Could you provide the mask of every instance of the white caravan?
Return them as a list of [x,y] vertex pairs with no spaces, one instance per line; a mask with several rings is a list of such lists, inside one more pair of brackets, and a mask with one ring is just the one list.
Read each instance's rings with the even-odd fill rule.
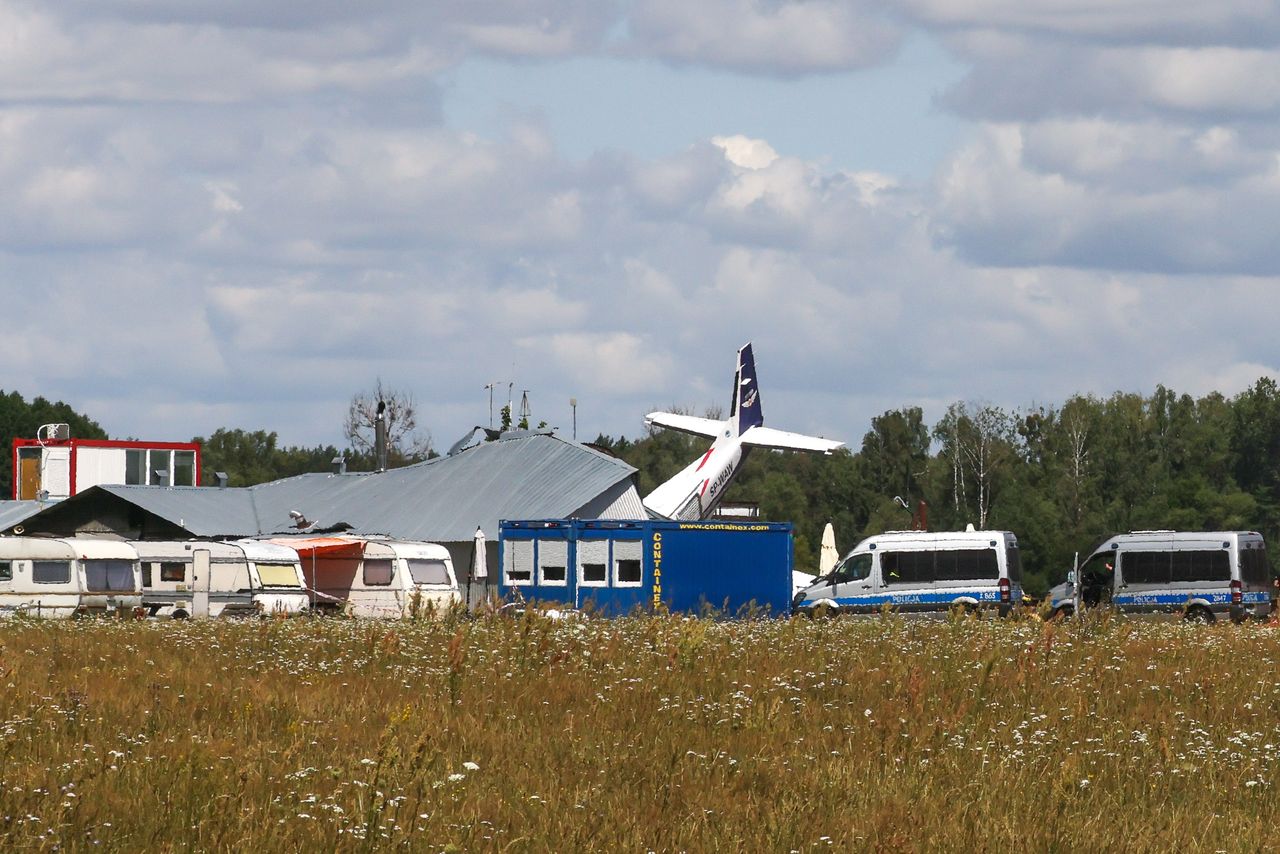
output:
[[339,612],[355,617],[399,618],[432,611],[439,613],[462,600],[449,552],[443,546],[431,543],[375,538],[337,536],[274,540],[297,551],[312,601],[311,606],[317,610]]
[[68,617],[81,614],[133,611],[141,606],[141,580],[136,552],[126,542],[83,538],[51,539],[28,537],[0,537],[0,617],[21,614],[46,617]]
[[887,606],[901,613],[945,614],[955,607],[973,610],[990,607],[1005,615],[1022,599],[1020,555],[1016,537],[1011,532],[966,530],[961,532],[889,532],[862,540],[832,571],[795,596],[792,610],[812,615],[824,610],[829,614],[878,612]]
[[1104,540],[1067,581],[1050,590],[1050,606],[1054,616],[1073,614],[1077,607],[1111,606],[1124,613],[1203,621],[1208,622],[1226,616],[1238,622],[1251,617],[1264,618],[1269,614],[1273,595],[1263,537],[1257,532],[1224,531],[1212,532],[1141,531],[1115,535]]
[[646,415],[646,424],[712,438],[714,442],[705,453],[668,481],[660,485],[643,499],[644,507],[660,517],[677,520],[697,520],[712,515],[752,447],[795,450],[829,454],[845,443],[764,427],[752,348],[750,342],[739,350],[729,417],[723,421],[665,412],[653,412]]
[[[140,557],[143,586],[143,605],[150,616],[179,618],[198,616],[250,616],[276,613],[293,614],[305,609],[309,603],[297,553],[281,545],[255,540],[243,540],[231,542],[180,541],[136,541],[132,544]],[[209,570],[203,575],[195,555],[199,551],[209,552]]]

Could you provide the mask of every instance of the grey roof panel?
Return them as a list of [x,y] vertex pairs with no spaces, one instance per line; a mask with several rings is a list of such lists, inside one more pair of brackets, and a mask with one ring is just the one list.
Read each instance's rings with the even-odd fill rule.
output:
[[601,495],[629,479],[636,470],[626,463],[581,444],[546,433],[535,433],[487,442],[454,455],[380,473],[307,474],[245,488],[118,486],[95,486],[202,537],[253,536],[297,532],[288,512],[295,509],[321,529],[344,522],[362,534],[384,534],[404,539],[459,543],[472,538],[477,525],[495,539],[499,519],[564,518],[596,504]]
[[32,500],[15,500],[11,501],[0,501],[0,531],[20,523],[44,509],[45,507],[50,506],[49,502],[43,502]]

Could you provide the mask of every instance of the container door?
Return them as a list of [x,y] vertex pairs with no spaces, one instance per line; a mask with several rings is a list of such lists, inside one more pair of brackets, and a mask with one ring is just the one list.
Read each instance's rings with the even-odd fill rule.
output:
[[206,549],[198,549],[193,552],[193,576],[192,617],[197,618],[207,618],[209,614],[209,600],[211,565],[211,552]]

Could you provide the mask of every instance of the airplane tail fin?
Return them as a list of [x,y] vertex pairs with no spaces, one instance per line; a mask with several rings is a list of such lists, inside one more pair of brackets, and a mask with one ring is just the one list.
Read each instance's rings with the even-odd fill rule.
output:
[[754,360],[751,343],[747,343],[738,352],[738,362],[731,402],[730,417],[736,424],[738,436],[745,433],[749,428],[763,426],[763,419]]

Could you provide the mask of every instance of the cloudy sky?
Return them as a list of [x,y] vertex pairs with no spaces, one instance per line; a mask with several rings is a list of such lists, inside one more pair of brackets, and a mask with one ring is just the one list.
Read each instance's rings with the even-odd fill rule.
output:
[[1121,390],[1235,393],[1280,369],[1280,22],[1273,0],[382,0],[184,0],[0,0],[0,271],[7,324],[0,342],[0,388],[65,400],[119,437],[184,439],[222,427],[277,430],[283,444],[339,444],[347,401],[378,379],[413,395],[438,448],[489,417],[487,382],[529,391],[534,418],[568,429],[576,396],[579,437],[641,433],[643,412],[675,404],[697,410],[727,403],[735,348],[754,340],[767,424],[859,442],[876,413],[917,404],[933,419],[953,400],[989,401],[1011,408]]

